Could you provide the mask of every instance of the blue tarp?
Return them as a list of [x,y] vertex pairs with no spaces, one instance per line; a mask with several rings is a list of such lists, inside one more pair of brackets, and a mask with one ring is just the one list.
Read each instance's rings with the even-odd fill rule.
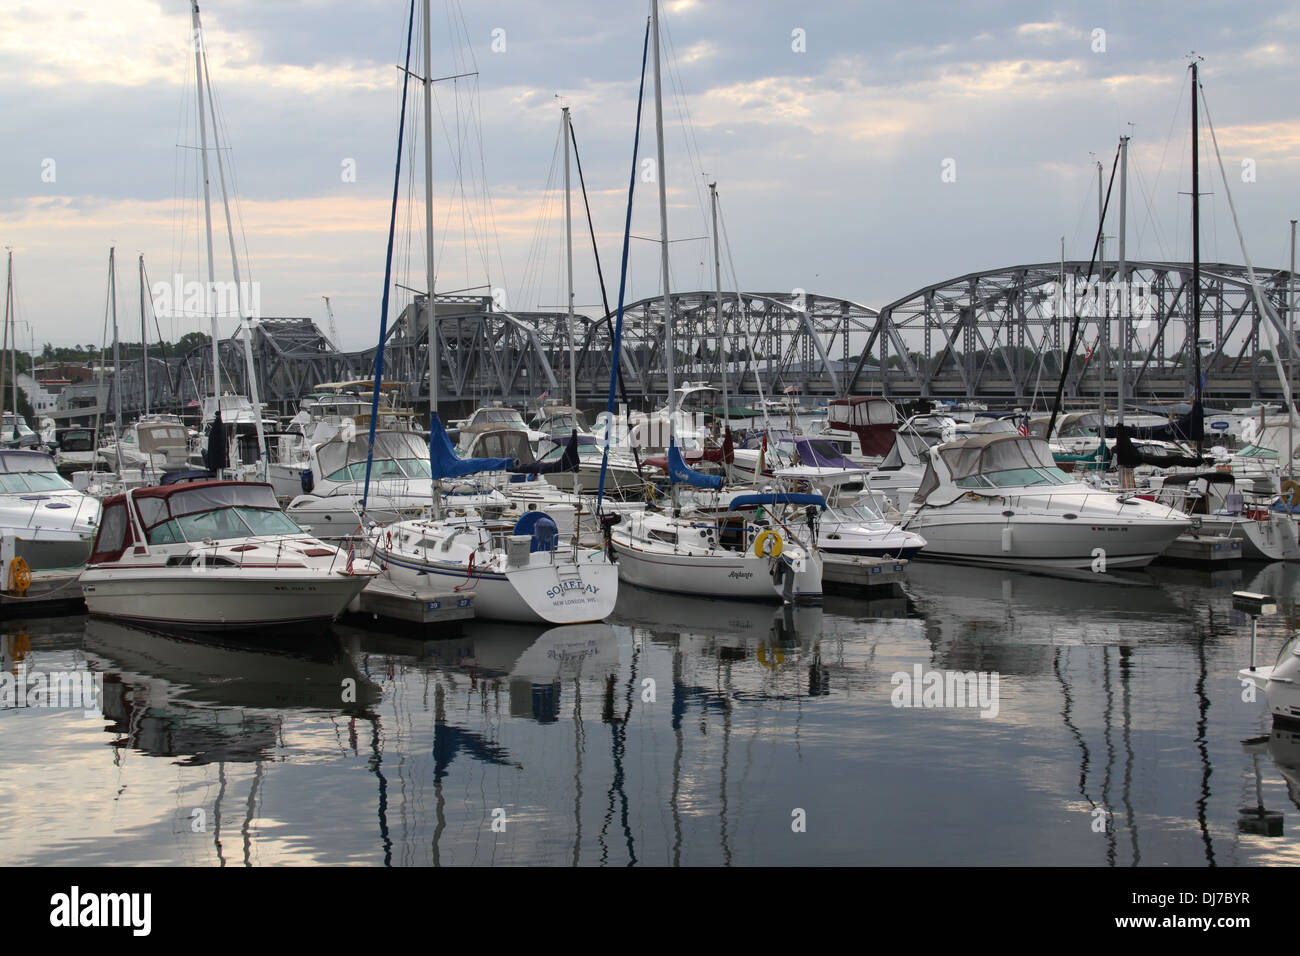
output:
[[674,442],[670,444],[668,452],[668,470],[671,483],[686,484],[696,487],[713,490],[720,490],[722,486],[722,477],[705,475],[695,471],[687,466]]
[[770,507],[781,504],[804,506],[812,505],[822,509],[826,509],[826,502],[823,496],[815,494],[797,493],[764,493],[740,495],[732,499],[729,506],[732,511],[753,507]]
[[433,414],[430,419],[430,462],[432,479],[454,478],[485,471],[502,471],[517,466],[518,459],[492,458],[460,459],[456,454],[448,436],[445,427],[437,415]]

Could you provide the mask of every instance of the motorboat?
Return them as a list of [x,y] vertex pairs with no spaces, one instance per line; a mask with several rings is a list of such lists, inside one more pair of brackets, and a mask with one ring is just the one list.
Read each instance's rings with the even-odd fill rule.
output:
[[1075,480],[1056,467],[1049,446],[1043,440],[1014,434],[978,435],[939,444],[929,451],[925,473],[902,527],[922,535],[928,543],[921,557],[1000,565],[1069,568],[1133,568],[1147,565],[1192,525],[1183,512],[1130,494],[1099,490]]
[[[419,516],[433,502],[434,482],[429,469],[429,451],[423,434],[405,430],[376,430],[372,446],[369,435],[346,422],[341,429],[330,428],[331,437],[308,446],[308,466],[299,475],[301,494],[295,495],[285,509],[290,518],[319,537],[337,538],[359,531],[364,523],[388,524],[402,518]],[[503,512],[509,505],[501,491],[463,478],[440,487],[450,508]]]
[[1300,722],[1300,631],[1293,634],[1282,646],[1273,665],[1243,668],[1237,674],[1242,681],[1251,683],[1265,694],[1268,707],[1275,720],[1290,722]]
[[54,459],[48,454],[28,450],[0,449],[0,574],[5,594],[15,599],[33,599],[65,593],[73,601],[80,596],[74,584],[87,559],[100,515],[100,501],[77,490],[59,473]]
[[882,459],[889,451],[900,419],[894,404],[884,397],[855,396],[833,399],[829,402],[826,428],[819,435],[824,439],[835,442],[843,454],[865,465]]
[[321,626],[337,617],[380,570],[372,564],[310,536],[281,511],[269,483],[235,481],[199,481],[131,489],[104,502],[103,513],[90,558],[79,578],[90,614],[138,623],[209,630],[277,628],[292,625]]
[[1154,501],[1180,510],[1191,517],[1200,533],[1232,538],[1241,542],[1241,558],[1262,561],[1300,560],[1300,545],[1295,518],[1286,510],[1272,508],[1274,496],[1256,496],[1254,483],[1226,471],[1177,472],[1152,478],[1151,485],[1156,491]]
[[[878,509],[880,497],[869,490],[866,470],[853,470],[830,466],[823,458],[821,463],[797,466],[776,471],[776,477],[785,482],[790,491],[821,494],[825,498],[827,505],[818,522],[817,548],[829,554],[912,559],[926,546],[926,539],[920,535],[903,529],[885,518]],[[801,456],[801,460],[816,460],[808,449]]]

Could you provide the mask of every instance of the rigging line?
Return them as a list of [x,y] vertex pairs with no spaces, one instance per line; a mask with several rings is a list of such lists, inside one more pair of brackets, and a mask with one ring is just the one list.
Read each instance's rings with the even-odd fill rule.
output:
[[[152,292],[147,298],[149,305],[149,311],[153,313],[156,332],[162,354],[163,363],[167,376],[169,393],[174,400],[180,398],[176,394],[176,387],[171,374],[170,366],[167,355],[166,343],[163,339],[152,297]],[[152,289],[148,276],[147,266],[142,266],[144,277],[145,286],[148,291]],[[148,348],[147,343],[142,343],[145,353],[147,363]]]
[[[589,201],[574,127],[570,118],[569,128],[584,206],[592,242],[593,254],[600,290],[605,323],[609,328],[611,346],[613,345],[614,329],[610,317],[609,305]],[[624,405],[631,407],[621,364],[621,356],[611,353],[611,363],[617,376],[619,392]],[[645,481],[638,447],[633,443],[632,451],[639,479]],[[594,330],[589,329],[589,341]]]
[[[1239,242],[1243,260],[1246,266],[1257,310],[1258,325],[1268,328],[1272,334],[1266,336],[1275,359],[1273,363],[1278,375],[1287,406],[1289,419],[1289,428],[1296,428],[1296,415],[1291,393],[1289,378],[1283,371],[1280,360],[1278,327],[1280,320],[1272,309],[1267,307],[1262,295],[1252,261],[1248,253],[1218,146],[1216,133],[1210,117],[1203,86],[1200,86],[1200,101],[1210,133],[1233,223]],[[1294,356],[1295,348],[1294,342],[1290,342],[1288,351]]]
[[[682,125],[682,134],[689,163],[694,167],[692,171],[697,174],[689,177],[696,191],[697,209],[701,216],[701,222],[704,218],[705,200],[701,188],[703,180],[703,162],[698,143],[694,136],[694,124],[686,98],[684,82],[681,78],[678,66],[678,59],[673,41],[670,27],[665,23],[663,27],[669,54],[668,59],[670,83],[673,87],[674,100],[678,108],[678,117]],[[665,20],[661,16],[661,23]]]
[[[401,178],[400,160],[405,129],[407,95],[410,76],[409,72],[414,23],[415,0],[411,0],[408,28],[406,67],[402,82],[402,105],[400,116],[397,154],[398,158],[395,171],[386,256],[385,274],[381,308],[379,344],[375,355],[375,386],[373,390],[365,478],[362,494],[361,510],[364,515],[368,497],[372,470],[375,433],[378,419],[383,366],[384,344],[386,338],[394,236]],[[430,417],[435,414],[436,396],[430,395]],[[432,342],[427,348],[430,359],[434,360]],[[434,434],[431,421],[430,435]]]
[[[1045,435],[1050,439],[1059,413],[1064,388],[1069,375],[1069,371],[1080,329],[1080,310],[1076,301],[1072,306],[1074,314],[1069,348],[1066,353],[1061,376],[1058,382],[1053,409]],[[1117,146],[1110,179],[1106,192],[1100,221],[1098,227],[1087,274],[1085,280],[1085,287],[1090,284],[1097,258],[1103,233],[1106,214],[1119,162],[1120,150]]]
[[528,301],[535,291],[540,295],[540,277],[543,243],[549,240],[550,223],[555,214],[551,211],[562,129],[557,130],[550,165],[545,185],[542,192],[542,207],[534,225],[534,232],[525,261],[520,291],[521,301]]

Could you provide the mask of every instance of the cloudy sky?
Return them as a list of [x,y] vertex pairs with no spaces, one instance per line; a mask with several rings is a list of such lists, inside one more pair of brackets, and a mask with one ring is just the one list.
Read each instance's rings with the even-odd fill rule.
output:
[[[1258,265],[1285,266],[1290,219],[1300,214],[1300,3],[963,3],[743,0],[666,0],[664,86],[673,288],[712,287],[706,181],[717,180],[736,283],[749,290],[805,289],[879,306],[928,284],[977,270],[1056,259],[1064,235],[1067,256],[1087,259],[1096,222],[1096,158],[1110,165],[1119,135],[1131,135],[1129,258],[1190,258],[1188,52],[1202,55],[1202,82],[1251,255]],[[118,248],[121,323],[138,323],[137,257],[143,253],[151,283],[204,278],[189,4],[183,0],[7,0],[0,8],[0,243],[14,251],[20,343],[99,344],[103,333],[108,248]],[[325,317],[322,295],[330,295],[343,348],[371,346],[376,338],[398,126],[408,5],[400,0],[210,0],[202,10],[210,70],[235,183],[235,229],[246,278],[259,282],[260,314]],[[434,129],[439,289],[496,288],[509,308],[536,309],[562,305],[563,234],[558,141],[561,102],[571,106],[610,295],[615,294],[647,3],[432,1],[433,73],[478,75],[437,84]],[[408,150],[399,206],[395,282],[423,290],[422,173]],[[1202,136],[1203,259],[1242,261],[1207,135]],[[587,312],[600,300],[580,206],[575,207],[577,302]],[[628,301],[655,294],[660,282],[655,245],[634,239]],[[658,236],[654,189],[639,183],[632,232]],[[219,280],[231,276],[224,221],[217,193],[213,214]],[[169,339],[207,324],[181,313],[161,322]],[[647,102],[641,157],[653,156],[652,106]],[[408,147],[419,143],[420,112],[409,109]]]

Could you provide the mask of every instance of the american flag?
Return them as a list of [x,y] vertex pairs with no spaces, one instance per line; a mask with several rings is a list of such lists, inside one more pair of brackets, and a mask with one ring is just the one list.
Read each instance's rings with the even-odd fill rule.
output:
[[1021,437],[1029,437],[1030,434],[1029,421],[1027,416],[1020,419],[1018,427],[1018,432]]
[[346,572],[350,574],[353,572],[353,568],[355,553],[355,547],[350,547],[346,567]]

